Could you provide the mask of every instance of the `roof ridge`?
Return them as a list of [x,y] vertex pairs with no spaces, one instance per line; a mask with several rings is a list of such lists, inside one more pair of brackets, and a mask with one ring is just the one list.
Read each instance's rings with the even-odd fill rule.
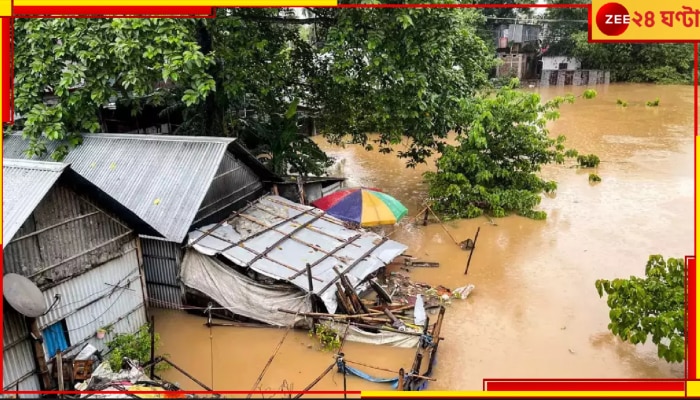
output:
[[[141,140],[164,141],[206,142],[230,144],[238,139],[233,137],[213,136],[189,136],[160,134],[142,134],[120,133],[83,133],[82,136],[87,138],[108,139],[132,139]],[[10,136],[21,136],[22,132],[15,132]]]
[[70,163],[66,163],[51,161],[44,161],[23,159],[3,158],[3,167],[28,169],[59,172],[64,170],[71,165]]

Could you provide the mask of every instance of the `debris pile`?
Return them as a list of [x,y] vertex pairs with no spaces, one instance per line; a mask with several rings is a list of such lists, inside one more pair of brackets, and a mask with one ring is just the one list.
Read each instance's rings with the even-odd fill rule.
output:
[[413,282],[408,275],[398,272],[391,272],[387,278],[387,284],[388,290],[394,302],[404,305],[415,305],[419,294],[423,299],[424,303],[427,308],[434,308],[440,305],[450,304],[452,299],[466,299],[473,290],[475,285],[469,285],[452,290],[444,286],[440,285],[434,287],[428,284],[419,282]]
[[[175,393],[181,391],[178,385],[167,382],[149,378],[142,367],[140,367],[134,360],[124,359],[124,369],[117,372],[113,371],[108,361],[102,362],[92,373],[89,379],[74,386],[76,390],[80,391],[93,392],[79,396],[82,398],[119,398],[140,397],[139,392],[163,392],[163,394],[155,394],[153,393],[143,394],[144,397],[163,398],[187,398],[194,397],[180,393]],[[115,392],[134,392],[133,395],[126,395],[122,393],[112,393]]]

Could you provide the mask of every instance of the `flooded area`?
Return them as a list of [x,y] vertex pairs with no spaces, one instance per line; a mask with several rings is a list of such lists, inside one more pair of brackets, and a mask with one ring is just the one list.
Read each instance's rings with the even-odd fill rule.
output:
[[[483,218],[445,223],[448,231],[458,241],[471,237],[481,228],[468,275],[464,275],[468,252],[461,250],[437,223],[398,230],[391,237],[409,246],[408,253],[423,260],[440,262],[440,268],[413,268],[410,274],[413,280],[454,288],[472,283],[476,288],[466,301],[455,300],[447,310],[435,374],[428,390],[481,390],[483,378],[682,378],[685,365],[670,365],[658,359],[654,346],[634,346],[618,342],[607,330],[608,308],[593,286],[596,279],[642,275],[650,253],[679,258],[694,253],[693,97],[693,87],[618,84],[596,87],[598,97],[561,107],[561,119],[549,125],[553,135],[566,134],[568,145],[586,154],[596,153],[602,161],[597,172],[603,183],[589,185],[588,173],[565,166],[548,166],[542,175],[559,183],[556,197],[543,199],[541,208],[549,213],[547,221],[535,221],[515,216],[491,220]],[[206,327],[204,317],[173,310],[155,310],[156,326],[162,340],[161,352],[214,390],[250,390],[286,329]],[[420,211],[426,192],[421,173],[434,169],[433,163],[408,170],[396,156],[364,151],[360,146],[334,147],[318,136],[317,143],[339,161],[332,172],[348,178],[347,186],[379,187],[406,204],[412,217]],[[301,330],[290,333],[259,386],[269,390],[301,390],[333,362],[332,354],[319,351],[315,341]],[[410,368],[415,350],[347,342],[344,349],[347,359],[392,370]],[[389,384],[371,383],[349,375],[348,390],[392,390]],[[313,389],[318,390],[343,390],[343,376],[332,371]],[[558,95],[583,93],[580,87],[536,89],[545,100]],[[201,389],[176,371],[166,371],[162,375],[189,390]],[[396,377],[389,372],[357,367],[377,377]],[[645,107],[645,102],[660,98],[659,108]],[[618,98],[629,102],[627,109],[615,105]]]

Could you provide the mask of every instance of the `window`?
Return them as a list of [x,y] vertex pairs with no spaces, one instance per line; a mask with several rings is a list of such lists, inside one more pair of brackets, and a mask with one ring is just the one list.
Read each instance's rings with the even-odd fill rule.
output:
[[568,63],[559,63],[559,68],[557,69],[561,70],[565,70],[568,69]]
[[54,357],[59,352],[66,350],[70,345],[68,331],[65,320],[62,320],[49,326],[43,330],[42,334],[48,357]]

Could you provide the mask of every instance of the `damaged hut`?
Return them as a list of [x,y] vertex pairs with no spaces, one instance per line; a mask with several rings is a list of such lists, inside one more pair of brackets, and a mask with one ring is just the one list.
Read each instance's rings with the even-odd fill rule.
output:
[[[141,236],[141,249],[146,277],[149,306],[163,308],[182,308],[182,294],[177,279],[182,258],[182,245],[189,231],[198,227],[219,221],[268,191],[268,182],[281,181],[233,138],[203,137],[186,137],[161,135],[111,134],[85,134],[83,143],[69,152],[65,159],[75,171],[125,206],[155,229],[153,235]],[[24,159],[28,143],[19,133],[4,137],[3,150],[5,158]],[[48,160],[57,142],[51,142],[43,160]]]
[[[3,159],[3,271],[7,285],[9,277],[16,278],[13,285],[6,286],[3,310],[3,390],[8,391],[48,390],[57,387],[56,358],[68,361],[87,346],[97,350],[105,350],[106,342],[117,333],[133,333],[146,323],[145,284],[138,249],[138,233],[157,234],[156,230],[103,191],[79,175],[67,164],[61,163]],[[26,295],[17,284],[18,280],[35,289],[41,309],[38,314],[29,316],[19,313],[28,302]],[[67,385],[76,376],[71,373]],[[99,333],[107,331],[102,338]]]
[[[225,220],[193,230],[189,235],[187,250],[182,265],[181,278],[190,305],[205,306],[209,301],[230,317],[242,317],[272,325],[308,327],[310,322],[304,314],[315,312],[334,314],[340,309],[338,291],[342,285],[351,286],[353,292],[361,294],[370,289],[370,280],[408,248],[404,245],[371,232],[349,228],[341,221],[315,208],[295,203],[278,196],[266,196]],[[367,332],[365,339],[360,329],[348,339],[377,343],[391,342],[385,334]]]

